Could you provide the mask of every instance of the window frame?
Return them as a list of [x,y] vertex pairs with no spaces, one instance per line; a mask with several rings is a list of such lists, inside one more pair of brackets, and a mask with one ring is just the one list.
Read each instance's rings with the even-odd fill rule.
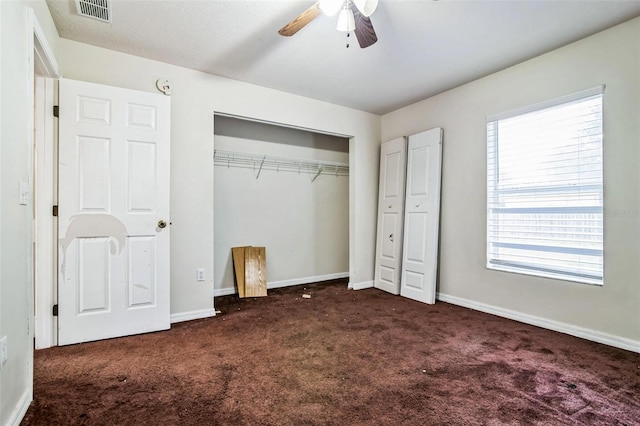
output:
[[[600,286],[604,286],[604,125],[604,96],[605,84],[593,88],[496,114],[491,115],[486,117],[487,145],[487,184],[486,251],[486,269],[508,272]],[[601,173],[600,184],[590,184],[580,185],[579,188],[587,188],[599,189],[602,202],[600,206],[530,207],[531,213],[555,211],[566,213],[587,214],[596,214],[600,215],[599,223],[602,228],[602,241],[600,250],[586,248],[568,247],[564,250],[551,246],[533,245],[549,249],[545,252],[557,252],[577,254],[599,255],[602,263],[602,274],[597,276],[583,273],[579,273],[558,267],[542,267],[525,261],[517,262],[499,259],[492,255],[492,247],[509,245],[491,237],[491,229],[494,218],[491,213],[497,208],[492,205],[499,194],[516,193],[530,194],[536,192],[543,193],[556,192],[578,193],[578,187],[574,185],[502,189],[498,188],[500,168],[499,164],[499,147],[500,142],[497,135],[498,123],[500,121],[591,98],[601,96],[600,105],[602,113],[600,124]],[[494,135],[494,145],[491,145],[490,132]],[[489,190],[493,182],[493,191]],[[509,210],[508,206],[504,208],[505,212]],[[518,211],[524,213],[523,208]]]

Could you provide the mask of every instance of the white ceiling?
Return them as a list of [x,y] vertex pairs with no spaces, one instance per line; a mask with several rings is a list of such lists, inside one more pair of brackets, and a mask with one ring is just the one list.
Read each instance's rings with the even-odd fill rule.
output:
[[350,48],[345,47],[346,35],[335,30],[336,18],[321,15],[292,37],[281,37],[276,31],[312,4],[314,0],[249,1],[217,0],[112,0],[113,23],[109,24],[78,16],[74,0],[46,0],[61,37],[329,102],[379,114],[383,114],[536,56],[640,15],[640,1],[575,1],[456,1],[448,0],[434,1],[382,0],[371,19],[380,41],[368,48],[361,50],[352,34]]

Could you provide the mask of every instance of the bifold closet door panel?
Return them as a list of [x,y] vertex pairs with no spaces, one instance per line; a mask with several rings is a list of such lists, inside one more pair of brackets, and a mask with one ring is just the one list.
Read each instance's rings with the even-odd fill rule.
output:
[[441,165],[442,130],[437,128],[408,137],[407,160],[407,169],[404,223],[404,237],[402,262],[401,295],[416,300],[431,304],[435,303],[439,224]]
[[375,287],[394,294],[400,294],[400,277],[402,254],[405,186],[406,168],[406,140],[403,136],[385,143],[381,144],[379,194],[375,274],[374,283]]

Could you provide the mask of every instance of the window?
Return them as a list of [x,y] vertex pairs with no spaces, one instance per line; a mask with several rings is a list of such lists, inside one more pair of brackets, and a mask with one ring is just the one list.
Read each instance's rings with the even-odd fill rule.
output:
[[487,262],[487,268],[599,285],[603,285],[603,162],[602,103],[604,86],[491,117],[487,121],[488,163]]

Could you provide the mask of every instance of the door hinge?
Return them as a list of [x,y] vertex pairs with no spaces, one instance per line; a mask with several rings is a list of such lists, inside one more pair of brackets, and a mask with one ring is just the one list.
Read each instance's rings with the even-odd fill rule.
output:
[[55,217],[59,216],[58,215],[58,206],[56,205],[55,204],[52,208],[52,215]]
[[54,106],[53,107],[53,116],[55,117],[59,117],[59,107],[60,106],[56,105]]
[[57,317],[58,315],[58,304],[54,304],[56,305],[53,305],[52,314],[53,316]]

